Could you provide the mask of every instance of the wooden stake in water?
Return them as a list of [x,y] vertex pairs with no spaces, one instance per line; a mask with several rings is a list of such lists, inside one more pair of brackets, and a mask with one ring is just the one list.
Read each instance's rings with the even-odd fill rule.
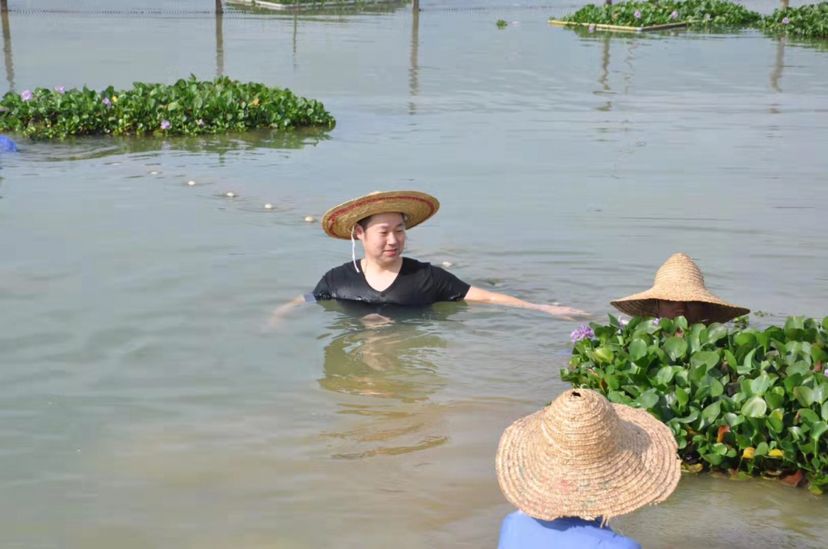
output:
[[[215,10],[216,14],[222,14],[223,12],[222,0],[215,0]],[[5,0],[1,0],[0,1],[2,1],[5,3]]]

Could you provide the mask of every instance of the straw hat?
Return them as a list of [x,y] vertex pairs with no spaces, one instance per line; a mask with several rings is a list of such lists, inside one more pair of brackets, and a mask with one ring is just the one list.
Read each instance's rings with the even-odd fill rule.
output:
[[725,322],[739,316],[749,313],[749,309],[730,304],[719,298],[706,289],[702,272],[693,260],[685,253],[675,253],[657,271],[653,286],[648,290],[611,302],[614,307],[632,316],[657,316],[657,300],[692,302],[703,303],[705,318],[712,322]]
[[670,429],[644,410],[611,403],[599,393],[588,389],[573,389],[564,392],[544,409],[516,421],[502,433],[497,453],[496,468],[500,488],[506,499],[526,514],[541,520],[552,520],[562,517],[580,517],[590,521],[602,516],[604,521],[633,511],[646,505],[664,501],[676,488],[681,474],[676,442]]
[[406,228],[409,229],[423,222],[435,214],[439,208],[439,201],[434,197],[425,193],[414,191],[391,191],[387,192],[375,192],[354,199],[329,209],[323,216],[321,221],[323,229],[329,236],[342,239],[350,239],[353,227],[361,220],[372,215],[383,213],[398,212],[403,214],[406,219]]

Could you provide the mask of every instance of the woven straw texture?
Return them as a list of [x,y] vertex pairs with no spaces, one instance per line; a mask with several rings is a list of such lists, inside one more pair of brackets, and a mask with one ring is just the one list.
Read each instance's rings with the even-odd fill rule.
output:
[[695,302],[702,304],[706,321],[714,322],[725,322],[739,316],[749,313],[749,309],[730,304],[719,298],[707,290],[701,270],[689,256],[683,253],[675,253],[657,271],[653,285],[650,289],[610,302],[614,307],[632,316],[657,316],[657,300]]
[[361,220],[374,214],[397,212],[406,215],[406,228],[409,229],[423,222],[435,214],[439,208],[439,201],[434,197],[425,193],[414,191],[392,191],[388,192],[375,192],[346,202],[330,209],[324,214],[321,222],[324,232],[334,238],[351,239],[351,230]]
[[573,389],[565,392],[545,409],[515,421],[501,436],[496,462],[497,475],[501,490],[508,501],[528,515],[543,520],[553,520],[560,517],[579,517],[590,520],[602,517],[604,521],[665,500],[675,489],[680,478],[680,460],[677,455],[677,446],[670,429],[645,411],[611,403],[598,393],[588,389]]

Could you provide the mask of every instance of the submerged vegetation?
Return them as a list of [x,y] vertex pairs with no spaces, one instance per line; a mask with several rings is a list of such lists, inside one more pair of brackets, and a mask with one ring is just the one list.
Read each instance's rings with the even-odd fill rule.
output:
[[116,90],[111,86],[101,91],[88,89],[39,88],[18,93],[7,92],[0,101],[0,130],[13,132],[37,139],[58,139],[76,135],[139,135],[148,134],[171,135],[193,135],[235,132],[258,128],[286,129],[307,126],[333,128],[335,120],[318,101],[297,96],[287,89],[271,87],[258,83],[244,83],[223,77],[210,81],[200,81],[192,76],[170,85],[138,82],[130,90]]
[[764,16],[728,0],[632,0],[605,5],[589,4],[573,13],[560,18],[564,22],[580,25],[590,25],[590,31],[596,30],[592,25],[611,25],[641,28],[685,22],[690,28],[702,29],[715,28],[759,28],[769,33],[805,39],[828,39],[828,2],[824,2],[792,8],[777,9],[772,15]]
[[574,348],[570,363],[561,373],[563,379],[576,385],[598,389],[612,401],[647,409],[672,429],[686,468],[692,471],[721,470],[738,477],[757,474],[780,478],[793,485],[808,483],[810,491],[818,495],[828,488],[828,353],[828,316],[821,321],[796,317],[789,318],[783,327],[772,326],[761,331],[747,326],[746,320],[730,328],[719,323],[688,325],[685,319],[635,319],[624,325],[611,315],[609,325],[591,324],[573,332]]

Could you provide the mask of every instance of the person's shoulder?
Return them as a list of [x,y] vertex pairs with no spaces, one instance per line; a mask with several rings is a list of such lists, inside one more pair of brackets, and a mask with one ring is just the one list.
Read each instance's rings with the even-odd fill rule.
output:
[[338,266],[334,267],[330,269],[326,272],[325,276],[333,276],[348,275],[352,273],[356,273],[353,263],[349,261]]

